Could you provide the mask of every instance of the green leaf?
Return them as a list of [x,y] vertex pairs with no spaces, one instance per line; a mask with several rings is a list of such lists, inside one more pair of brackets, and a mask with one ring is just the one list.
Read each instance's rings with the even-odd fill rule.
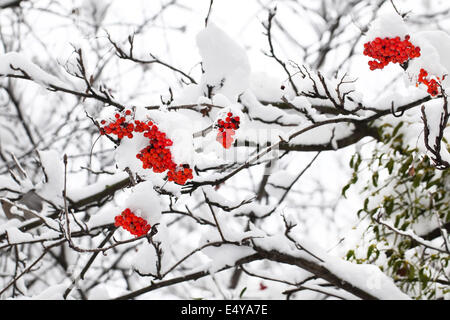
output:
[[394,165],[394,160],[391,158],[387,164],[386,166],[388,170],[389,174],[392,174],[393,169]]
[[350,250],[347,252],[346,259],[349,260],[353,257],[355,257],[355,253],[354,250]]
[[399,130],[403,125],[403,122],[400,122],[394,129],[392,135],[393,137],[396,136]]
[[378,180],[379,176],[378,172],[375,172],[372,176],[372,182],[375,187],[379,186],[378,185]]
[[364,201],[363,210],[366,211],[367,211],[369,202],[369,198],[366,198]]
[[422,178],[422,175],[418,174],[416,175],[415,176],[413,182],[413,187],[416,188],[419,186]]
[[354,154],[351,158],[349,165],[351,169],[352,168],[354,167],[354,159],[355,155]]
[[384,203],[384,205],[385,211],[387,215],[391,215],[391,214],[393,211],[394,205],[394,201],[391,199],[387,199]]
[[400,228],[400,230],[406,230],[406,228],[411,224],[409,223],[411,222],[407,221],[405,222],[404,222]]
[[345,194],[348,189],[349,189],[351,185],[350,183],[348,184],[347,185],[343,187],[342,191],[341,195],[342,193],[342,196],[346,197],[346,194]]
[[354,170],[357,171],[359,167],[360,163],[361,165],[362,159],[360,155],[361,154],[357,154],[357,158],[356,162],[354,166]]
[[441,182],[440,179],[437,179],[433,180],[427,183],[426,188],[427,189],[428,189],[433,186],[439,184]]
[[422,284],[424,288],[427,284],[429,280],[429,278],[427,274],[426,275],[426,270],[423,268],[422,267],[419,271],[419,279],[422,283]]
[[367,254],[367,259],[369,259],[373,252],[375,248],[375,245],[373,244],[369,246]]
[[415,269],[413,265],[409,264],[408,277],[409,280],[413,280],[415,276]]
[[247,289],[247,287],[244,287],[241,291],[239,297],[240,298],[242,298],[244,294]]
[[402,215],[397,215],[395,218],[394,227],[397,228],[398,228],[398,226],[402,217],[400,216]]
[[400,169],[400,173],[404,175],[408,169],[409,169],[411,164],[413,160],[413,157],[411,156],[409,156],[405,163],[404,162]]

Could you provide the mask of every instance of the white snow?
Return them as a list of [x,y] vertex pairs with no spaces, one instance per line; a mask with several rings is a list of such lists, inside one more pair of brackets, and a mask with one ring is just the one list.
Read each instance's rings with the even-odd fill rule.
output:
[[13,190],[19,190],[20,188],[20,187],[12,178],[5,176],[0,176],[0,189],[3,188],[7,188]]
[[106,207],[108,208],[103,208],[99,210],[95,214],[91,216],[87,224],[89,228],[93,228],[114,223],[114,220],[115,216],[119,215],[122,211],[120,208],[116,207],[110,208],[112,207]]
[[90,300],[110,300],[111,298],[106,285],[102,283],[101,283],[90,290],[88,298]]
[[131,266],[138,271],[143,274],[150,274],[157,275],[157,263],[160,263],[161,271],[159,272],[164,273],[172,264],[173,259],[170,248],[171,244],[169,234],[170,232],[166,225],[160,223],[157,227],[158,233],[152,237],[155,243],[159,243],[161,252],[160,261],[158,261],[158,257],[156,252],[155,247],[146,241],[142,242],[137,248],[137,252],[132,259]]
[[100,178],[99,181],[93,184],[81,187],[77,187],[72,184],[68,184],[67,189],[67,194],[70,199],[75,202],[93,195],[98,193],[104,190],[108,187],[123,180],[128,178],[128,174],[125,172],[119,172],[113,175],[105,175]]
[[[0,225],[0,235],[2,235],[8,230],[14,227],[21,227],[19,226],[23,223],[18,219],[10,219],[12,220],[8,220]],[[3,210],[2,209],[0,205],[0,211],[2,212],[2,216],[4,216]]]
[[34,238],[31,234],[22,232],[16,227],[9,227],[6,231],[8,236],[8,240],[10,244],[27,242],[28,241],[32,241]]
[[409,300],[410,298],[396,287],[392,279],[386,275],[375,265],[359,264],[358,265],[338,258],[330,258],[322,264],[330,271],[342,279],[363,290],[380,299],[389,300]]
[[[358,288],[380,299],[410,299],[407,295],[402,292],[395,285],[392,279],[383,273],[378,267],[373,265],[355,264],[337,257],[329,255],[325,251],[306,239],[299,239],[294,231],[296,226],[291,233],[291,234],[298,243],[309,252],[311,252],[314,256],[302,250],[298,250],[294,244],[286,239],[282,234],[254,240],[257,245],[269,251],[274,250],[294,256],[312,261],[323,266],[336,276]],[[319,257],[322,261],[318,260]]]
[[64,186],[64,169],[62,157],[58,151],[54,150],[49,150],[47,151],[39,151],[39,155],[47,180],[46,182],[41,184],[39,187],[38,185],[39,193],[43,198],[51,200],[57,203],[62,203],[63,194]]
[[209,269],[212,274],[219,270],[227,266],[234,266],[236,262],[240,259],[251,255],[256,252],[251,248],[243,246],[238,246],[230,244],[225,244],[218,247],[210,246],[203,249],[202,253],[209,257],[211,260]]
[[230,101],[236,101],[238,96],[249,87],[250,79],[250,65],[245,51],[232,39],[223,31],[211,22],[209,22],[207,27],[197,35],[197,43],[202,60],[202,66],[205,72],[202,76],[201,84],[204,92],[208,92],[206,86],[213,86],[218,88],[217,91],[228,97]]
[[152,170],[144,170],[142,167],[142,161],[136,158],[136,155],[140,153],[140,151],[148,145],[148,138],[144,137],[143,133],[133,133],[133,138],[124,137],[121,141],[119,145],[114,152],[115,158],[116,163],[119,170],[124,170],[128,168],[133,172],[141,174],[149,174]]
[[21,54],[16,52],[10,52],[0,55],[0,75],[12,75],[23,76],[24,71],[32,80],[45,86],[50,86],[52,85],[64,88],[68,86],[57,78],[43,70],[39,67],[30,61]]
[[161,211],[160,198],[156,192],[154,191],[152,182],[148,181],[145,181],[132,188],[132,193],[127,199],[125,203],[126,208],[128,208],[135,214],[143,218],[152,226],[160,221],[161,217]]
[[367,41],[373,41],[376,37],[385,38],[385,37],[394,38],[398,36],[403,39],[409,32],[408,28],[406,24],[403,20],[401,16],[394,12],[382,14],[376,19],[372,22],[366,36]]
[[64,284],[58,284],[50,286],[43,291],[39,294],[35,295],[30,299],[35,300],[64,300],[63,294],[67,288],[68,287]]

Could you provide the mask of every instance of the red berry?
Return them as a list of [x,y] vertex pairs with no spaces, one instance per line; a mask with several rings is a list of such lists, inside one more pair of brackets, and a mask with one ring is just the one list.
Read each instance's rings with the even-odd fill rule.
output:
[[233,135],[235,135],[235,130],[239,129],[240,122],[240,118],[238,116],[234,117],[232,112],[228,112],[225,120],[221,119],[218,120],[216,126],[218,128],[218,132],[216,140],[221,143],[224,148],[230,148],[234,140]]
[[[428,87],[427,91],[431,96],[435,96],[439,93],[439,89],[438,89],[440,84],[439,82],[433,79],[429,80],[427,79],[428,73],[427,71],[422,68],[419,73],[418,78],[416,85],[417,86],[421,83],[422,83]],[[439,76],[438,79],[439,81]]]
[[370,70],[382,69],[391,62],[403,64],[409,59],[412,59],[420,56],[420,48],[415,46],[409,41],[410,37],[408,34],[402,42],[400,37],[382,39],[378,38],[370,42],[365,43],[363,54],[376,60],[369,61]]
[[128,208],[119,215],[115,217],[115,226],[123,228],[128,231],[132,234],[138,237],[147,234],[151,227],[146,220],[142,218],[137,216]]

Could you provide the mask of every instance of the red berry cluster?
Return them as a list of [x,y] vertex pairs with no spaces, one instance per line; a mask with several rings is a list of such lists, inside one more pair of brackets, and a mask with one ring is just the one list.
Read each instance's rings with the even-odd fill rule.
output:
[[[433,79],[429,80],[426,77],[428,76],[428,72],[422,68],[420,71],[416,85],[417,86],[421,83],[425,84],[428,88],[427,92],[432,96],[436,96],[439,92],[438,87],[439,89],[439,82]],[[438,81],[439,80],[441,78],[437,77]]]
[[[117,112],[115,115],[116,120],[106,125],[106,121],[104,120],[101,121],[101,125],[104,125],[104,127],[100,128],[100,133],[103,135],[108,134],[112,134],[117,135],[119,139],[121,139],[126,136],[131,139],[133,136],[132,132],[134,131],[134,126],[132,123],[126,122],[126,117],[122,116]],[[131,114],[131,110],[126,110],[125,115],[128,116]]]
[[364,50],[363,54],[376,60],[369,61],[370,70],[382,69],[391,62],[403,64],[408,60],[413,58],[420,57],[420,47],[415,47],[409,40],[410,36],[406,34],[405,40],[401,40],[400,37],[390,38],[387,37],[383,39],[378,37],[372,41],[364,44]]
[[143,169],[153,169],[154,172],[159,173],[169,170],[167,179],[183,186],[187,180],[193,178],[192,169],[187,165],[178,166],[172,159],[172,155],[168,147],[172,146],[173,142],[167,138],[165,133],[160,131],[157,126],[150,122],[146,124],[140,124],[144,133],[144,136],[149,139],[149,145],[143,149],[135,156],[143,162]]
[[239,129],[240,121],[239,115],[234,117],[232,112],[228,112],[225,120],[219,119],[216,125],[219,131],[217,135],[217,141],[223,145],[223,147],[227,149],[230,148],[234,140],[233,136],[235,135],[235,130]]
[[141,132],[144,132],[144,136],[149,139],[149,145],[140,151],[141,152],[135,156],[143,162],[143,169],[153,169],[154,172],[159,173],[172,169],[176,166],[172,159],[170,150],[166,148],[173,144],[172,140],[168,139],[165,133],[160,131],[156,125],[151,122],[140,124],[142,127]]
[[120,227],[120,226],[134,235],[139,237],[140,236],[147,234],[151,227],[146,220],[141,217],[136,216],[128,207],[121,214],[115,217],[115,226]]
[[[116,121],[105,126],[100,129],[101,134],[116,134],[120,140],[125,136],[132,139],[133,135],[132,132],[143,133],[144,137],[149,138],[149,144],[135,156],[142,161],[144,169],[152,169],[156,173],[162,173],[169,169],[168,180],[181,185],[185,184],[186,180],[193,178],[192,169],[187,165],[178,166],[172,159],[172,155],[169,147],[173,145],[173,141],[166,137],[166,134],[158,129],[157,125],[150,121],[145,122],[136,120],[131,124],[131,119],[127,122],[126,116],[131,116],[131,110],[125,110],[125,117],[115,113]],[[102,120],[100,124],[105,125],[106,121]]]

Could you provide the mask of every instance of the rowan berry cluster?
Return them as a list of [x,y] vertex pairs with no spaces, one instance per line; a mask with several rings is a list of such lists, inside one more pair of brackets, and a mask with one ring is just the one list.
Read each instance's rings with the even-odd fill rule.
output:
[[168,180],[174,182],[178,184],[183,185],[185,184],[186,180],[191,179],[193,179],[193,175],[192,170],[188,165],[180,165],[182,166],[178,166],[173,170],[169,170],[168,175]]
[[120,226],[134,235],[139,237],[140,236],[147,234],[151,227],[146,220],[141,217],[136,216],[128,207],[121,214],[115,217],[115,226],[120,227]]
[[[428,87],[428,88],[427,92],[432,96],[436,96],[439,92],[439,82],[434,79],[428,80],[428,78],[427,80],[428,72],[422,68],[419,73],[418,80],[416,84],[417,87],[420,83],[422,83]],[[440,81],[439,77],[436,78]]]
[[144,169],[153,169],[154,173],[159,173],[172,169],[176,166],[172,160],[172,156],[170,150],[166,148],[173,144],[172,140],[168,139],[165,133],[160,131],[156,125],[151,122],[142,125],[142,129],[145,137],[149,139],[149,144],[135,156],[142,161]]
[[364,44],[364,50],[363,54],[376,60],[369,61],[370,70],[382,69],[391,62],[403,64],[410,59],[420,57],[420,47],[413,45],[409,40],[411,36],[406,35],[404,40],[401,40],[400,37],[391,38],[387,37],[383,39],[378,37],[372,41]]
[[188,179],[193,179],[193,173],[191,168],[187,165],[182,165],[178,166],[172,159],[170,150],[163,147],[159,147],[159,145],[153,146],[155,145],[150,145],[140,151],[141,152],[135,156],[143,162],[143,169],[153,169],[154,172],[159,173],[169,170],[167,175],[169,180],[181,185],[184,185]]
[[118,138],[121,139],[126,136],[131,139],[133,136],[134,127],[133,123],[127,122],[126,116],[132,115],[130,110],[125,110],[125,116],[121,115],[117,112],[115,115],[116,120],[106,125],[106,121],[104,120],[101,121],[101,125],[104,125],[104,127],[100,128],[100,133],[103,135],[108,134],[112,134],[117,135]]
[[144,122],[136,119],[132,124],[131,114],[131,110],[125,110],[125,116],[115,113],[116,121],[106,125],[106,121],[102,120],[101,124],[106,126],[100,128],[100,134],[112,134],[117,135],[120,140],[126,135],[129,139],[133,138],[133,132],[143,133],[144,137],[148,138],[149,144],[135,156],[142,161],[144,169],[151,169],[156,173],[161,173],[169,170],[167,179],[181,185],[185,184],[187,180],[193,178],[192,169],[187,165],[177,165],[172,159],[172,155],[169,147],[173,145],[173,141],[167,137],[165,133],[159,130],[158,126],[151,121]]
[[233,112],[228,112],[225,120],[219,119],[216,126],[219,131],[217,134],[217,141],[222,144],[225,149],[230,148],[234,140],[235,130],[239,129],[240,124],[240,120],[239,116],[233,116]]

